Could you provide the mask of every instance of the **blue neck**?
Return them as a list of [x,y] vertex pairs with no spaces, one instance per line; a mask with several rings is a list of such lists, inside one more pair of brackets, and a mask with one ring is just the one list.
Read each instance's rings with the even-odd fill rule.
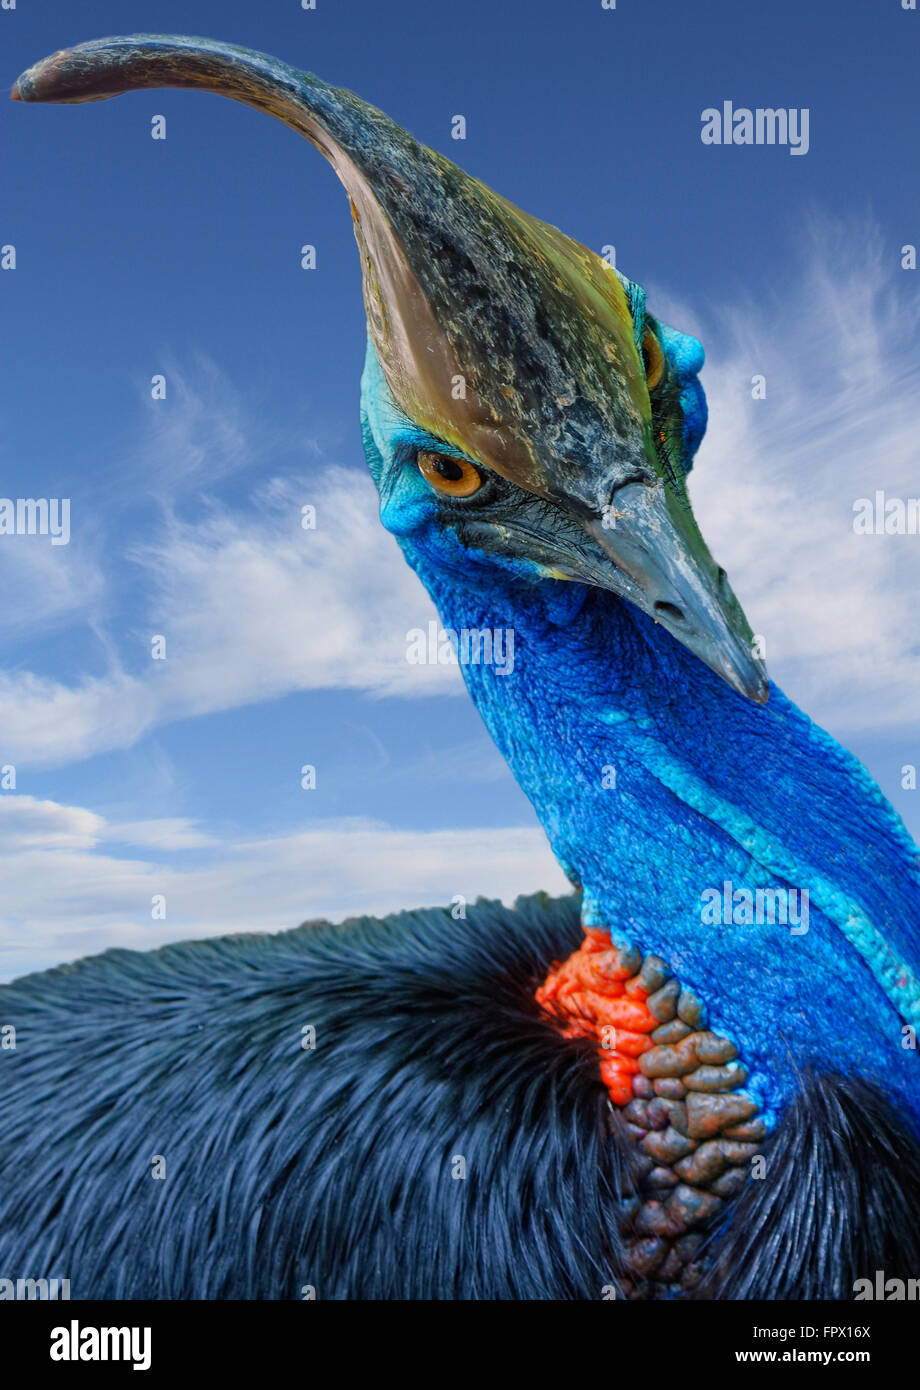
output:
[[[553,581],[529,582],[488,566],[446,572],[408,537],[399,542],[436,603],[444,625],[456,630],[514,628],[514,669],[506,676],[494,665],[465,665],[463,676],[486,725],[534,807],[567,874],[583,888],[585,925],[603,925],[618,943],[658,954],[708,1005],[711,1024],[733,1036],[768,1113],[797,1085],[795,1066],[810,1065],[883,1076],[920,1120],[920,1070],[903,1025],[920,1026],[920,857],[899,819],[862,766],[774,688],[767,707],[755,706],[733,692],[658,626],[608,592]],[[808,915],[788,924],[745,921],[745,893],[766,888],[808,891]],[[804,898],[790,896],[799,918]]]

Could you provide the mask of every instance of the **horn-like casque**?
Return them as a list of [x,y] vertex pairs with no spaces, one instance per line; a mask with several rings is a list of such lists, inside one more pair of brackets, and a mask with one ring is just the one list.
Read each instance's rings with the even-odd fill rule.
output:
[[[469,451],[507,478],[539,494],[558,496],[562,463],[568,497],[579,494],[592,510],[616,482],[616,443],[631,444],[649,428],[649,410],[626,294],[616,274],[594,253],[554,228],[521,211],[440,155],[421,144],[384,114],[352,94],[264,55],[207,39],[140,35],[95,41],[51,55],[20,76],[12,95],[23,102],[75,103],[100,100],[135,89],[168,87],[205,89],[266,111],[306,137],[327,158],[350,196],[362,263],[365,301],[370,334],[397,404],[423,427]],[[464,378],[467,399],[457,399],[456,377]]]

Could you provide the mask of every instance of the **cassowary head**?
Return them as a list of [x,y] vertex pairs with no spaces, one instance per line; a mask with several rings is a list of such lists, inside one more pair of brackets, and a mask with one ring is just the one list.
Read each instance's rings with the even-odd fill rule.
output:
[[512,205],[352,94],[250,50],[196,38],[137,36],[96,41],[52,55],[23,74],[13,91],[16,100],[75,103],[102,99],[136,88],[199,87],[265,110],[301,133],[328,159],[348,193],[361,260],[370,345],[364,386],[365,436],[386,527],[447,566],[488,562],[530,581],[569,579],[608,589],[647,613],[740,692],[760,702],[767,698],[766,670],[752,654],[751,631],[722,571],[715,565],[692,514],[684,480],[705,426],[705,402],[697,377],[703,354],[697,341],[668,328],[646,312],[644,294],[584,246]]

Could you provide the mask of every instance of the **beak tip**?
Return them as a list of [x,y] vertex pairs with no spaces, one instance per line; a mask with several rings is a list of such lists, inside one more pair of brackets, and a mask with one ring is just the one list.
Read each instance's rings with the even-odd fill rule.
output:
[[738,693],[755,704],[763,706],[767,704],[771,693],[769,676],[761,663],[757,662],[743,669],[733,665],[729,672],[724,671],[720,672]]

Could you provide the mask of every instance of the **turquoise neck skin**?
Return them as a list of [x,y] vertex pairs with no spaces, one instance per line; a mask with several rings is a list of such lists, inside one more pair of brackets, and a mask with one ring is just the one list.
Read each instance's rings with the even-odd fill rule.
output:
[[[583,922],[607,929],[616,944],[659,955],[707,1005],[709,1025],[733,1038],[752,1077],[747,1088],[771,1119],[799,1086],[801,1069],[837,1070],[881,1081],[920,1125],[920,1054],[909,1046],[908,1023],[920,1033],[920,854],[894,811],[860,763],[772,686],[769,705],[757,707],[738,695],[649,618],[606,590],[544,578],[535,567],[468,550],[439,522],[437,500],[415,467],[393,463],[395,446],[427,439],[395,408],[371,348],[361,388],[366,457],[381,494],[381,516],[430,594],[446,629],[514,629],[514,666],[510,676],[495,665],[461,665],[470,695],[519,784],[528,796],[566,873],[584,892]],[[772,888],[809,892],[807,932],[776,922],[746,922],[742,896],[731,900],[728,923],[703,906],[724,897],[726,881],[733,892]]]

